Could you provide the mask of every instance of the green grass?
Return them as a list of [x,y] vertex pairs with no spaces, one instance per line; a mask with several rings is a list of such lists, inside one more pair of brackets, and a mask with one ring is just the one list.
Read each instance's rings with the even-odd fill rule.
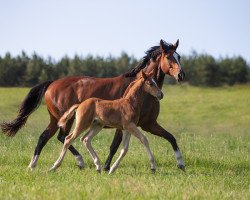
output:
[[[154,175],[150,172],[148,159],[144,148],[136,139],[132,138],[129,151],[116,172],[112,176],[104,172],[100,174],[96,173],[94,164],[88,153],[79,140],[74,142],[75,147],[83,154],[86,166],[84,170],[79,170],[76,165],[74,157],[68,152],[62,166],[54,173],[47,173],[49,169],[58,157],[62,147],[54,136],[45,147],[42,153],[35,171],[31,172],[27,169],[39,136],[46,127],[49,119],[45,106],[41,105],[39,109],[31,115],[26,126],[13,138],[8,138],[1,133],[0,138],[0,199],[250,199],[250,86],[241,86],[217,88],[197,88],[184,85],[164,87],[165,98],[161,103],[161,112],[158,121],[170,132],[174,134],[182,151],[186,165],[186,174],[177,169],[174,153],[169,143],[161,138],[145,133],[149,139],[150,145],[156,158],[157,170]],[[25,88],[0,88],[0,121],[14,119],[19,104],[29,90]],[[114,130],[104,130],[93,140],[93,144],[103,163],[107,157]]]

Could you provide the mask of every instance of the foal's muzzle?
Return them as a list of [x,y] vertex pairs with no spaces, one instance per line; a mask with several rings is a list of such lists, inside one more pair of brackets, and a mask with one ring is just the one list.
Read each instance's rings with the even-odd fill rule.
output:
[[181,81],[183,81],[185,77],[185,74],[183,70],[182,69],[178,75],[178,82]]
[[157,96],[157,99],[160,100],[164,97],[164,94],[160,91],[159,91],[156,96]]

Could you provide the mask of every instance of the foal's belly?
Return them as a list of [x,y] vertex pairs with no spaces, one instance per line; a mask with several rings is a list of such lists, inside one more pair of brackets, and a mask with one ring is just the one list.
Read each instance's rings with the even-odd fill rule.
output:
[[122,131],[123,127],[122,124],[116,120],[109,120],[111,119],[107,120],[106,118],[106,120],[103,118],[95,117],[94,122],[95,124],[95,122],[99,123],[106,128],[112,128],[121,129]]

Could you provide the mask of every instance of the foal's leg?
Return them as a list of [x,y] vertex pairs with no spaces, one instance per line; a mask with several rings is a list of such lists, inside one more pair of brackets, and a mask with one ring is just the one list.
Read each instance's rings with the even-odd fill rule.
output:
[[[74,118],[73,118],[69,120],[65,126],[65,127],[60,128],[60,131],[57,137],[60,142],[64,143],[65,139],[68,134],[68,133],[70,130],[74,121]],[[82,155],[71,145],[70,144],[69,148],[68,148],[75,157],[77,162],[78,167],[81,169],[85,168],[84,167],[84,163]]]
[[102,129],[104,127],[98,124],[93,124],[89,131],[80,139],[86,147],[89,152],[91,155],[94,161],[95,166],[96,164],[96,169],[99,173],[101,171],[101,167],[100,160],[98,156],[94,150],[91,144],[91,141],[95,135],[97,135]]
[[129,142],[131,134],[125,131],[124,131],[122,140],[123,148],[122,148],[119,156],[115,162],[110,169],[109,174],[113,173],[116,170],[120,163],[122,159],[126,154],[128,150],[129,144]]
[[63,160],[68,148],[73,141],[78,135],[80,133],[79,131],[74,129],[73,132],[66,137],[65,140],[63,147],[63,148],[60,155],[58,159],[54,164],[50,170],[51,171],[55,171],[61,164]]
[[123,135],[122,131],[118,129],[116,129],[115,135],[113,139],[112,143],[110,147],[110,151],[107,159],[105,163],[104,168],[105,171],[109,171],[110,170],[110,166],[112,159],[117,151],[120,144],[121,144]]
[[175,138],[172,134],[167,131],[156,122],[154,123],[150,123],[150,124],[146,126],[142,126],[142,129],[145,131],[147,131],[155,135],[162,137],[167,140],[171,143],[173,149],[174,149],[176,157],[178,163],[177,167],[184,171],[185,171],[185,166],[184,161],[183,161],[181,152],[178,146]]
[[151,169],[154,173],[155,169],[155,160],[153,154],[151,150],[147,139],[145,135],[144,136],[138,128],[137,128],[135,124],[134,124],[130,126],[128,130],[129,130],[130,133],[137,137],[146,148],[147,153],[150,161],[151,167]]
[[54,135],[58,129],[57,122],[57,120],[52,116],[50,116],[50,123],[44,132],[40,135],[36,148],[34,152],[34,154],[28,167],[29,169],[34,170],[34,169],[37,164],[38,159],[41,152],[43,148],[51,137],[54,136]]

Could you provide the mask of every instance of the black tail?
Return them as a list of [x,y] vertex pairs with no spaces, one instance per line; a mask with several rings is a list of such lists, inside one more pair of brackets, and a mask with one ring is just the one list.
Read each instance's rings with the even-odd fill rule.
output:
[[16,135],[16,134],[25,124],[30,114],[38,108],[45,93],[48,87],[53,81],[47,81],[43,83],[35,86],[34,86],[30,91],[21,104],[18,112],[18,116],[13,121],[9,122],[4,122],[0,124],[2,131],[5,135],[10,136],[12,137]]

